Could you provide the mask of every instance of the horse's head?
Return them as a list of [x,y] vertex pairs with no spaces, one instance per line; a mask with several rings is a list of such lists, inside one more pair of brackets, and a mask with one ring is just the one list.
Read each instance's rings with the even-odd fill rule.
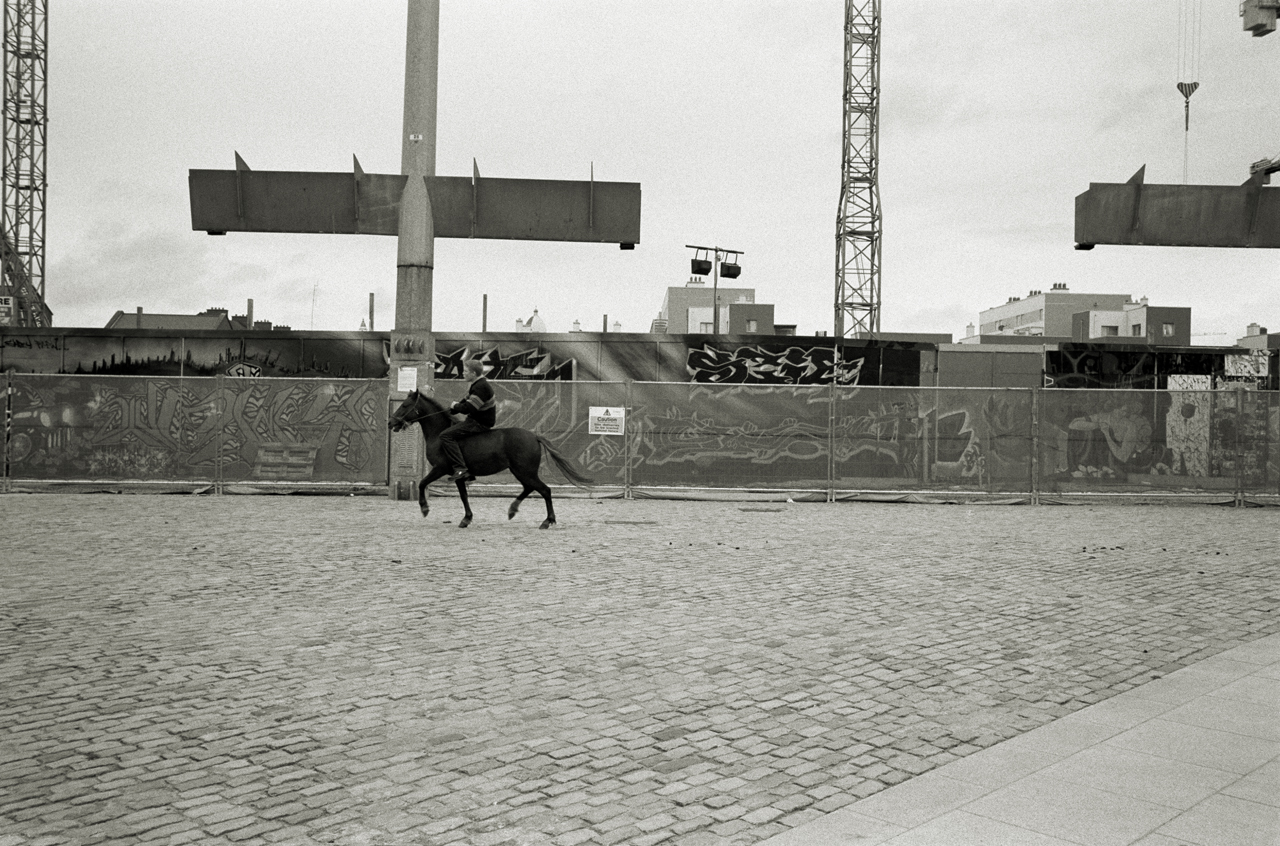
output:
[[416,390],[412,390],[396,410],[389,418],[388,427],[395,432],[399,432],[411,425],[438,415],[447,419],[448,414],[439,403],[427,395]]

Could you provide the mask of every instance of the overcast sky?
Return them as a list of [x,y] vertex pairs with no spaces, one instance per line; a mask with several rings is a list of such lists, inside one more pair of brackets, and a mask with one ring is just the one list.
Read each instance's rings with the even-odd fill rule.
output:
[[[488,293],[490,330],[505,330],[537,308],[551,331],[598,330],[605,313],[626,331],[647,331],[667,289],[689,278],[690,242],[744,250],[739,280],[804,335],[832,328],[842,112],[843,4],[840,0],[538,0],[442,0],[437,173],[467,177],[474,156],[483,176],[586,180],[641,182],[642,240],[633,253],[608,245],[440,239],[435,247],[435,329],[477,332]],[[218,239],[190,229],[187,169],[232,167],[235,150],[255,169],[349,171],[354,153],[368,173],[399,171],[406,2],[55,0],[49,4],[47,294],[56,325],[101,327],[117,309],[193,313],[217,305],[239,313],[253,297],[256,317],[303,329],[356,330],[375,293],[378,329],[392,328],[396,243],[391,237],[232,234]],[[1196,343],[1231,342],[1254,320],[1280,331],[1280,251],[1100,246],[1091,252],[1073,251],[1074,198],[1092,182],[1124,182],[1144,163],[1149,184],[1183,180],[1183,101],[1179,92],[1179,0],[991,0],[924,4],[883,0],[879,193],[883,215],[882,330],[962,334],[981,310],[1063,281],[1073,291],[1146,295],[1153,305],[1190,306]],[[1236,3],[1204,3],[1197,92],[1191,99],[1189,174],[1192,183],[1240,184],[1253,161],[1280,154],[1280,33],[1257,39],[1242,30]]]

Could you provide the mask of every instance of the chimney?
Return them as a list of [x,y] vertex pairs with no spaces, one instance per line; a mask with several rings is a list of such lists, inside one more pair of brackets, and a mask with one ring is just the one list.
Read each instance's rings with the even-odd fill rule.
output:
[[966,332],[966,337],[973,337],[975,330],[975,325],[971,322],[967,325]]
[[1259,324],[1255,322],[1256,323],[1250,323],[1247,328],[1247,336],[1253,336],[1261,334],[1260,330],[1261,328]]
[[574,320],[571,331],[574,332],[581,332],[581,326],[579,320]]
[[620,322],[615,320],[612,327],[612,331],[616,333],[620,333],[622,328]]
[[[369,306],[368,329],[370,332],[374,331],[374,318],[375,308],[374,301],[375,299],[373,291],[369,293]],[[487,298],[486,300],[486,306],[487,304]]]
[[249,298],[247,301],[247,309],[246,320],[248,328],[252,329],[254,325],[254,312],[253,305],[254,307],[253,299]]
[[139,306],[136,310],[136,321],[135,328],[140,329],[142,328],[142,321],[143,307]]

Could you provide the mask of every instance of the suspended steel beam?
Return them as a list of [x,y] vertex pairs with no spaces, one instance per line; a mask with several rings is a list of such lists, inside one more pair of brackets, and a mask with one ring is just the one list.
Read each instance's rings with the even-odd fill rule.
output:
[[1259,169],[1241,186],[1144,184],[1144,166],[1127,183],[1090,183],[1089,189],[1075,198],[1075,240],[1077,249],[1086,250],[1100,244],[1117,245],[1280,248],[1280,188],[1264,187],[1268,177],[1267,169]]
[[[398,235],[400,205],[408,175],[366,174],[356,160],[351,173],[250,170],[237,153],[235,170],[189,170],[189,186],[193,230],[220,234],[232,231]],[[472,177],[425,176],[436,237],[568,241],[634,245],[640,241],[641,184],[637,183],[481,178],[476,167]]]

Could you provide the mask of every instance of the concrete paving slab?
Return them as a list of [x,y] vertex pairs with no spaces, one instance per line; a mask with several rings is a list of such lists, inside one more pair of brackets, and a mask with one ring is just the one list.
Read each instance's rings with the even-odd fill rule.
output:
[[1115,793],[1092,786],[1054,778],[1042,772],[1016,782],[964,807],[966,811],[1079,844],[1094,844],[1098,846],[1126,846],[1179,815],[1176,808]]
[[1241,775],[1251,772],[1280,754],[1280,744],[1233,732],[1157,718],[1114,737],[1109,742],[1113,745],[1194,765],[1231,772]]
[[1223,794],[1214,796],[1162,827],[1156,832],[1197,844],[1231,844],[1235,846],[1272,846],[1280,841],[1280,813],[1274,805],[1263,804]]

